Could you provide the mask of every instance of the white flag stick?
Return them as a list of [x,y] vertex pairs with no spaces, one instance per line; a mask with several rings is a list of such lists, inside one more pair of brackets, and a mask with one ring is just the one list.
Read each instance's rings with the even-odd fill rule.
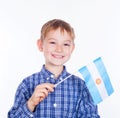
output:
[[56,87],[63,82],[74,74],[78,72],[79,71],[75,71],[75,72],[71,74],[56,84],[55,83],[55,87]]

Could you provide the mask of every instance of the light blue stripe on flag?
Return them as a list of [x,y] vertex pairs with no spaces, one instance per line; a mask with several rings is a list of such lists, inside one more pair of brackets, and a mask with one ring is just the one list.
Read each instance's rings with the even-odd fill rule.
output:
[[100,57],[96,59],[92,62],[92,63],[83,67],[78,70],[82,75],[85,81],[91,95],[95,104],[97,104],[101,102],[102,100],[103,102],[103,99],[111,95],[114,91],[112,85],[110,81],[110,79],[108,75],[105,67],[102,61],[101,57]]

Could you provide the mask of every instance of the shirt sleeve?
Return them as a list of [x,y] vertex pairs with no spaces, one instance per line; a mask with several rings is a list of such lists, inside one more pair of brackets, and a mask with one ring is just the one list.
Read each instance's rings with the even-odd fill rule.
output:
[[24,83],[21,83],[16,92],[14,104],[8,113],[8,118],[33,118],[34,117],[32,112],[28,109],[27,105],[28,95],[29,97],[27,90],[27,89]]
[[77,118],[100,118],[100,116],[98,114],[98,106],[94,104],[94,103],[88,89],[87,88],[85,84],[84,88],[81,93],[83,94],[80,94],[80,97],[78,101],[77,108]]

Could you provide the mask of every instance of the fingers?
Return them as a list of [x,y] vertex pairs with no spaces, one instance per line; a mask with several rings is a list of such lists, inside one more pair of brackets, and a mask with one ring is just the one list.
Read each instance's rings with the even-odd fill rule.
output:
[[54,90],[54,85],[49,83],[45,83],[38,85],[36,88],[36,90],[38,94],[38,96],[44,98],[48,96],[49,92],[53,92]]
[[48,96],[49,93],[54,91],[54,89],[55,85],[48,83],[44,83],[42,84],[41,84],[37,86],[36,87],[32,95],[28,101],[28,108],[32,111],[33,111],[36,105],[37,105]]
[[[43,98],[43,99],[47,97],[49,93],[54,91],[54,87],[56,87],[52,84],[48,83],[44,83],[39,85],[35,88],[34,93],[34,95],[37,97]],[[41,99],[40,98],[40,100],[41,100]]]
[[42,97],[47,97],[49,93],[50,92],[46,89],[42,89],[40,90],[39,91],[39,92],[37,96]]
[[41,91],[44,91],[45,89],[49,92],[53,92],[54,90],[55,85],[53,84],[48,83],[44,83],[39,85],[37,87],[35,87]]

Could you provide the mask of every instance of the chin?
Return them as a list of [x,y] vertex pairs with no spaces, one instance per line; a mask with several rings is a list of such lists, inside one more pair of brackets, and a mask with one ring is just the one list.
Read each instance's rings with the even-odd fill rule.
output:
[[58,66],[62,66],[66,63],[65,62],[61,62],[60,64],[60,62],[56,62],[56,64],[54,61],[53,65]]

